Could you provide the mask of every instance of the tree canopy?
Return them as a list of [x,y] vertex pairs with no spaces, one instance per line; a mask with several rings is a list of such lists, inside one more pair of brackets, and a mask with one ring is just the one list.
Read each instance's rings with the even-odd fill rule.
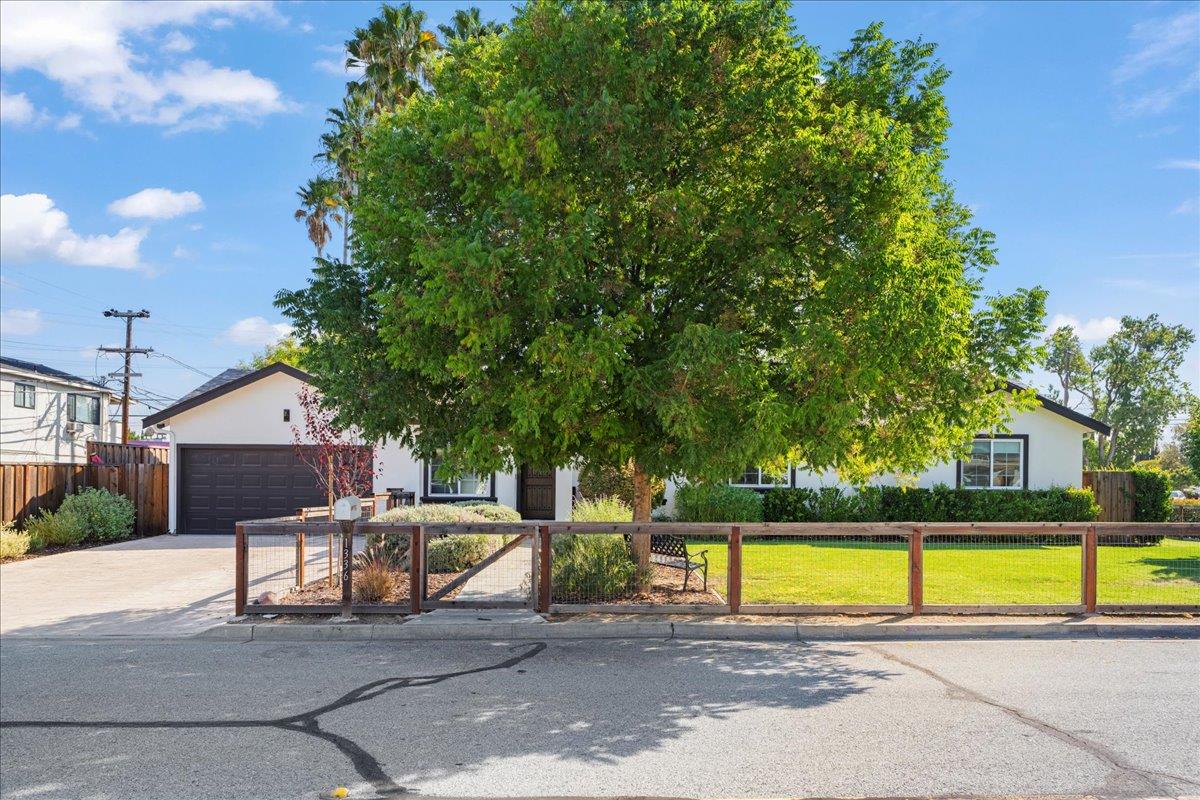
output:
[[825,57],[793,32],[785,3],[557,2],[546,0],[521,7],[508,29],[461,41],[423,69],[430,91],[412,94],[368,128],[356,165],[352,265],[320,258],[307,287],[279,294],[320,389],[345,424],[398,439],[425,458],[440,450],[448,470],[591,462],[621,465],[632,459],[639,475],[724,479],[749,463],[798,462],[860,478],[883,471],[916,471],[959,450],[977,432],[1002,423],[1015,398],[996,390],[1036,361],[1045,300],[1040,288],[985,299],[981,274],[995,262],[992,234],[978,228],[943,174],[949,119],[942,91],[949,74],[926,42],[892,42],[877,24],[859,32],[845,51]]

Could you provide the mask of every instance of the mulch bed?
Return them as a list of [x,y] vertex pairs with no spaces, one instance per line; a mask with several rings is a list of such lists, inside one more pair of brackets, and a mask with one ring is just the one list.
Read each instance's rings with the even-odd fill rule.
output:
[[656,564],[652,566],[653,573],[649,590],[644,592],[630,592],[622,596],[603,597],[583,596],[576,597],[556,593],[552,598],[552,603],[567,604],[642,604],[665,605],[673,604],[688,605],[722,605],[726,603],[725,598],[717,592],[714,583],[710,579],[708,592],[701,590],[702,578],[694,573],[689,579],[687,592],[682,589],[683,579],[683,572]]
[[[339,585],[328,586],[327,578],[323,577],[309,582],[302,589],[294,589],[278,598],[277,603],[285,605],[308,605],[339,604],[341,600],[341,589]],[[405,571],[393,571],[394,587],[392,593],[385,598],[371,602],[375,604],[387,604],[408,605],[410,599],[409,586],[409,573]],[[462,573],[429,573],[427,577],[427,592],[431,596]],[[441,600],[451,600],[456,598],[462,587],[457,587]],[[365,602],[356,597],[354,602]]]

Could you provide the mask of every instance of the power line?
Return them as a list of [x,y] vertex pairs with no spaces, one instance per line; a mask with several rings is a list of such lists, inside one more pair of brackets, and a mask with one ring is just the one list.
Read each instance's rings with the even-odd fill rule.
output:
[[132,333],[133,320],[138,319],[144,319],[150,317],[150,312],[146,308],[136,312],[129,310],[122,312],[112,309],[103,312],[105,317],[124,319],[126,330],[124,348],[99,347],[96,353],[103,352],[121,353],[124,357],[121,426],[121,444],[127,444],[129,440],[129,411],[131,380],[131,355],[136,354],[148,355],[153,352],[152,348],[133,348]]
[[204,377],[210,379],[214,376],[203,371],[169,355],[164,353],[153,353],[152,355],[157,357],[169,359],[171,361]]

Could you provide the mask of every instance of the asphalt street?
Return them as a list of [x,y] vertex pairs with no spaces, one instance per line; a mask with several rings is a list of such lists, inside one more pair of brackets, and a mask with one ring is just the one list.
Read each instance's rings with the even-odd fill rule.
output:
[[4,639],[0,641],[0,795],[4,798],[315,798],[342,784],[354,799],[399,794],[498,797],[631,795],[657,797],[1092,795],[1133,796],[1200,796],[1200,641],[1002,641],[839,644],[640,641],[279,643],[200,640]]

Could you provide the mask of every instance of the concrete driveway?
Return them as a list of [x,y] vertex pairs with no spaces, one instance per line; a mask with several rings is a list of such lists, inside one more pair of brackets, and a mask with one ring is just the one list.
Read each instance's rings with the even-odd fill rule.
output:
[[164,535],[0,565],[0,634],[55,636],[151,635],[156,636],[188,636],[222,621],[233,613],[234,558],[233,535],[170,536]]

